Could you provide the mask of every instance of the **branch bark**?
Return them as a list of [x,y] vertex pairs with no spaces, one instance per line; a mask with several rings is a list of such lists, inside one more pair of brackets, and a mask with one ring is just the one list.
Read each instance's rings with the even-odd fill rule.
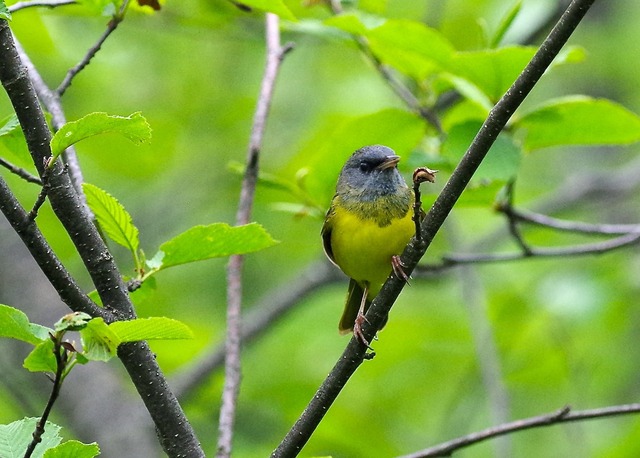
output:
[[[570,5],[519,77],[491,111],[469,148],[424,220],[422,226],[422,240],[411,239],[401,258],[407,274],[411,273],[427,249],[461,194],[507,122],[535,85],[569,38],[595,0],[574,0]],[[343,387],[365,358],[367,349],[357,339],[352,338],[347,347],[300,417],[273,453],[272,457],[289,457],[296,456],[307,442]],[[404,287],[404,282],[392,275],[387,281],[367,312],[363,333],[365,338],[370,341],[385,320],[391,307]]]
[[[84,211],[77,194],[62,164],[57,161],[47,178],[48,196],[54,211],[76,247],[107,310],[121,319],[130,319],[136,316],[125,285],[112,257],[95,227]],[[169,388],[154,356],[144,341],[120,345],[118,354],[155,423],[162,446],[169,457],[204,457],[203,451],[177,400]],[[0,24],[0,79],[21,124],[27,144],[39,174],[43,176],[45,165],[51,156],[49,147],[51,135],[26,68],[20,58],[7,22],[3,20]],[[111,315],[100,315],[110,320]]]

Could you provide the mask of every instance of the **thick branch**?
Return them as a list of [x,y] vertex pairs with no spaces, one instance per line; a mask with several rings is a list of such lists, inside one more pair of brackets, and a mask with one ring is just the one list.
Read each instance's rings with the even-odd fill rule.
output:
[[27,213],[7,186],[4,180],[0,176],[0,209],[7,219],[16,233],[20,236],[23,242],[47,278],[55,288],[62,300],[73,311],[87,313],[94,317],[99,316],[106,317],[105,311],[97,306],[81,289],[57,257],[33,220],[29,218]]
[[455,439],[445,443],[414,453],[400,457],[403,458],[422,458],[451,456],[456,451],[492,438],[520,431],[563,423],[639,413],[640,409],[640,403],[623,405],[571,412],[570,407],[565,407],[555,412],[525,419],[518,420],[493,427]]
[[[106,308],[124,319],[134,318],[135,314],[124,283],[112,257],[95,227],[85,213],[69,178],[58,160],[48,177],[48,196],[54,211],[66,230],[79,253]],[[161,442],[167,454],[172,457],[189,456],[199,457],[204,455],[197,439],[174,395],[169,389],[158,365],[146,342],[121,345],[118,353],[156,425]],[[51,156],[49,147],[51,135],[27,71],[20,59],[10,30],[6,21],[0,21],[0,79],[10,99],[23,130],[30,153],[41,177],[46,163]]]
[[[569,38],[595,0],[574,0],[521,74],[511,87],[492,110],[464,156],[424,220],[422,226],[422,238],[419,242],[413,238],[402,255],[402,261],[406,268],[406,273],[410,274],[418,263],[497,137],[515,111],[530,92]],[[272,456],[277,457],[286,457],[297,456],[345,384],[365,358],[366,347],[353,337],[338,361],[292,429],[287,434]],[[365,339],[371,340],[386,318],[391,307],[404,286],[404,282],[391,275],[369,309],[363,331]]]

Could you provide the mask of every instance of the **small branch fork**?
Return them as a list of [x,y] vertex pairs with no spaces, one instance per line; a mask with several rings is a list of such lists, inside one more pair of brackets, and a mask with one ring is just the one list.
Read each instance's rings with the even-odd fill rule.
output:
[[[239,392],[241,377],[240,355],[242,330],[241,325],[242,277],[243,256],[236,255],[230,258],[227,270],[227,331],[225,347],[225,378],[222,396],[222,405],[219,417],[219,432],[216,457],[225,458],[231,455],[233,433],[237,400]],[[267,12],[266,17],[266,35],[267,61],[259,97],[253,120],[247,157],[247,165],[242,184],[240,199],[236,216],[236,225],[242,225],[250,222],[258,174],[259,157],[262,146],[265,127],[279,69],[285,55],[293,48],[292,44],[280,45],[279,17]]]

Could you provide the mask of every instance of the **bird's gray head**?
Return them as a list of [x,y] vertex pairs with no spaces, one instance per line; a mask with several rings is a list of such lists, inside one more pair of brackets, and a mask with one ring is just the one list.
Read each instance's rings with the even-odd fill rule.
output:
[[400,159],[391,148],[380,145],[374,145],[361,148],[353,153],[343,167],[338,180],[337,190],[339,194],[343,193],[352,195],[357,194],[362,199],[369,200],[382,196],[396,193],[407,188],[406,183],[398,171],[397,164]]

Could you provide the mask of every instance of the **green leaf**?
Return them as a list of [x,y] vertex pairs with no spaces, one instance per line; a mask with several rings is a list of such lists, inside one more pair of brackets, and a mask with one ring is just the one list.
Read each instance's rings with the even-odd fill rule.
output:
[[83,189],[87,199],[87,203],[94,214],[100,226],[104,231],[112,240],[128,249],[136,259],[139,246],[139,231],[134,225],[131,216],[119,202],[112,196],[98,187],[88,183],[83,183]]
[[514,126],[525,130],[524,147],[530,151],[547,147],[565,145],[622,145],[634,143],[640,141],[640,117],[626,108],[609,100],[578,96],[556,99],[538,107],[515,122]]
[[521,9],[522,4],[522,0],[516,0],[503,17],[500,22],[496,31],[489,44],[490,48],[496,48],[500,43],[508,30],[519,13]]
[[54,342],[49,339],[42,342],[35,347],[25,359],[23,363],[23,367],[32,372],[46,372],[55,373],[57,370],[57,364],[54,352]]
[[[35,429],[38,418],[25,418],[6,425],[0,425],[0,457],[5,458],[23,458],[26,450],[33,438],[32,435]],[[37,445],[31,458],[42,458],[45,450],[55,447],[60,443],[61,439],[59,432],[62,427],[47,421],[45,424],[45,431],[42,437],[42,441]]]
[[471,82],[485,93],[495,103],[507,90],[513,83],[534,55],[537,47],[511,46],[498,49],[456,53],[453,57],[449,68],[450,72]]
[[119,338],[104,321],[102,318],[93,318],[80,333],[82,338],[83,346],[83,354],[87,359],[97,361],[107,361],[116,356],[117,348],[121,342]]
[[145,118],[138,112],[132,114],[126,117],[110,115],[100,112],[91,113],[76,121],[69,122],[62,126],[54,135],[51,141],[52,162],[67,148],[81,140],[100,134],[111,133],[118,133],[133,142],[139,144],[149,141],[151,137],[151,129]]
[[[499,135],[473,177],[474,182],[481,181],[485,182],[496,180],[504,182],[514,177],[518,171],[521,159],[521,152],[509,135],[503,132]],[[461,159],[481,127],[482,123],[477,121],[470,121],[454,126],[449,130],[447,138],[443,145],[442,154],[456,163]]]
[[388,20],[382,25],[366,32],[371,50],[382,62],[391,66],[403,73],[416,79],[421,80],[438,69],[448,66],[455,50],[449,41],[438,31],[428,27],[420,22],[407,20]]
[[100,454],[100,450],[97,443],[85,444],[75,440],[70,440],[46,451],[43,458],[94,458]]
[[33,165],[23,132],[19,123],[16,115],[12,114],[4,118],[0,123],[0,154],[4,157],[14,162],[19,166],[26,169],[33,169]]
[[336,28],[353,35],[364,35],[368,30],[361,20],[359,16],[354,13],[345,13],[329,17],[329,18],[323,21],[325,25]]
[[6,20],[7,21],[11,21],[12,18],[11,13],[6,5],[4,0],[0,2],[0,19]]
[[193,333],[187,325],[179,321],[164,317],[151,317],[125,321],[118,321],[110,324],[109,328],[117,335],[121,342],[128,342],[144,340],[154,340],[193,339]]
[[0,122],[1,125],[0,130],[0,136],[4,136],[12,133],[21,128],[19,121],[16,114],[12,114],[5,118]]
[[284,2],[283,0],[241,0],[239,3],[261,11],[273,13],[279,16],[280,18],[291,21],[295,21],[296,18],[291,11]]
[[78,331],[85,328],[87,324],[92,318],[91,316],[86,313],[82,312],[73,312],[62,317],[59,321],[54,324],[54,329],[56,332],[67,331]]
[[42,326],[30,323],[27,316],[21,311],[12,307],[6,305],[0,304],[0,337],[4,337],[16,339],[33,344],[37,344],[48,338],[48,334],[51,330]]
[[223,223],[216,223],[206,226],[202,225],[196,226],[162,244],[159,252],[153,257],[155,261],[161,260],[161,269],[177,265],[236,254],[245,254],[261,250],[272,246],[278,243],[266,231],[262,226],[256,223],[233,227]]

